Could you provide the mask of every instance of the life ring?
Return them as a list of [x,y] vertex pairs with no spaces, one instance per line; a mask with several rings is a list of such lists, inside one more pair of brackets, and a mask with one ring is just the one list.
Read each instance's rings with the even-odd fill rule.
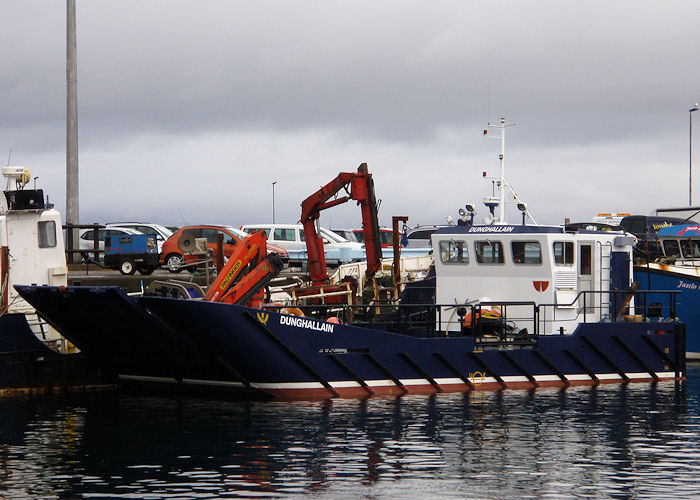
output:
[[485,372],[477,371],[473,373],[469,373],[471,381],[475,386],[479,386],[483,384],[485,382],[486,376]]
[[304,316],[304,314],[301,310],[301,309],[294,307],[285,307],[280,310],[280,313],[283,314],[292,315],[302,317]]

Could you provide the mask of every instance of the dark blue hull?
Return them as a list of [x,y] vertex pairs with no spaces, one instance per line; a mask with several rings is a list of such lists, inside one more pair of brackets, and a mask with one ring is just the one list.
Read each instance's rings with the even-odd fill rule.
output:
[[681,379],[685,373],[685,326],[678,323],[584,323],[571,335],[541,335],[532,343],[489,347],[468,336],[417,336],[361,326],[336,324],[232,305],[154,297],[129,298],[117,288],[70,287],[63,290],[51,287],[17,287],[24,298],[86,354],[117,370],[123,381],[213,388],[294,398],[374,395],[550,386]]
[[30,328],[23,314],[5,314],[0,317],[0,395],[13,395],[102,389],[116,386],[117,380],[116,373],[110,373],[99,364],[81,354],[61,354],[49,348],[38,340]]
[[[674,266],[667,266],[662,265],[652,267],[636,266],[634,270],[635,274],[635,280],[640,284],[640,290],[676,290],[681,292],[677,300],[676,311],[678,318],[687,325],[686,348],[688,359],[700,359],[700,277],[674,271]],[[664,294],[649,294],[646,299],[649,304],[655,301],[663,302]]]

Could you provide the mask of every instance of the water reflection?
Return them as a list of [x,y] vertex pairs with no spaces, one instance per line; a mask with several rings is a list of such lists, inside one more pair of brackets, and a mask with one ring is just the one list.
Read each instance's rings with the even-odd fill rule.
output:
[[0,497],[52,497],[197,498],[286,494],[428,496],[506,497],[511,496],[615,496],[690,497],[700,494],[700,488],[692,481],[700,468],[699,420],[697,406],[700,367],[691,367],[687,384],[634,385],[457,394],[317,402],[235,402],[106,394],[59,399],[0,400]]

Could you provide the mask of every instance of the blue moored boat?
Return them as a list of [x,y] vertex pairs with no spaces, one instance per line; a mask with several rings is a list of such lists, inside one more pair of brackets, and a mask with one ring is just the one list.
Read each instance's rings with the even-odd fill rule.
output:
[[[677,317],[687,325],[687,359],[700,359],[700,224],[683,224],[659,228],[657,235],[660,250],[664,256],[655,262],[637,264],[634,269],[635,279],[643,290],[675,290],[679,292],[676,307]],[[647,294],[648,308],[655,312],[660,295]]]

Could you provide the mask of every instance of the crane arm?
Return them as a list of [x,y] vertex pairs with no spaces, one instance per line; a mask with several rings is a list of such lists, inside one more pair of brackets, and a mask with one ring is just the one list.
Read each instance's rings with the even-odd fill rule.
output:
[[[328,279],[322,238],[319,237],[316,224],[322,210],[347,202],[351,199],[356,200],[361,207],[362,213],[362,223],[365,240],[365,248],[368,265],[366,276],[371,277],[381,266],[381,247],[376,200],[372,176],[368,171],[366,163],[362,163],[356,172],[341,172],[337,177],[307,198],[302,202],[301,221],[304,227],[305,238],[307,247],[309,270],[313,284],[324,284]],[[351,185],[348,195],[329,201],[329,199],[343,189],[347,190],[347,185]]]
[[229,259],[207,291],[204,300],[215,302],[224,302],[236,304],[245,304],[254,296],[273,278],[282,270],[282,262],[277,254],[267,255],[266,238],[264,231],[259,231],[248,236],[239,242]]

